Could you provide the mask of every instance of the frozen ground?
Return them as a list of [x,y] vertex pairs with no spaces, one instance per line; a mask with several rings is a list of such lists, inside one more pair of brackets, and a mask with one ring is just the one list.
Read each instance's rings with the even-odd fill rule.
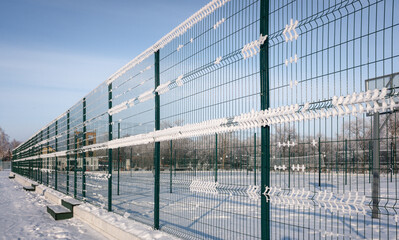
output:
[[[271,235],[273,239],[399,239],[399,211],[397,202],[399,198],[399,174],[381,174],[380,185],[380,202],[378,208],[379,218],[372,217],[372,175],[368,173],[339,172],[333,171],[323,172],[320,177],[320,186],[317,172],[293,171],[289,174],[287,170],[271,172],[271,186],[274,190],[270,192],[270,219]],[[238,239],[255,239],[260,238],[261,203],[259,190],[254,191],[253,185],[259,186],[261,177],[258,171],[255,178],[254,172],[242,171],[229,171],[219,170],[216,184],[214,171],[180,171],[176,172],[162,171],[160,182],[160,229],[183,238]],[[135,172],[120,171],[118,194],[118,172],[113,172],[113,188],[112,201],[113,211],[126,218],[133,219],[151,226],[154,218],[154,200],[153,189],[154,177],[152,171],[139,171]],[[105,172],[87,172],[86,177],[86,201],[102,208],[107,207],[108,180]],[[82,198],[82,174],[78,171],[76,188],[73,183],[74,172],[69,172],[69,196],[76,190],[77,198]],[[62,192],[66,192],[66,172],[58,172],[58,189]],[[43,183],[51,186],[54,182],[54,170],[49,174],[43,172]]]
[[87,225],[76,219],[62,220],[56,221],[47,213],[46,208],[47,202],[44,197],[37,194],[24,191],[21,185],[12,180],[8,179],[9,171],[0,171],[0,239],[79,239],[83,239],[87,240],[92,239],[100,240],[105,238]]
[[[271,236],[275,239],[399,239],[399,231],[397,210],[398,188],[398,176],[394,175],[391,183],[391,176],[381,175],[381,186],[380,205],[378,209],[381,215],[379,219],[372,218],[372,204],[371,191],[372,181],[369,182],[369,174],[347,174],[331,172],[322,174],[320,188],[318,184],[318,173],[294,172],[289,175],[287,172],[271,172],[272,187],[278,191],[272,191],[271,218]],[[248,192],[249,186],[254,184],[254,178],[253,173],[244,171],[218,171],[218,184],[214,185],[214,173],[209,171],[199,172],[179,172],[172,175],[172,191],[170,191],[170,173],[166,171],[161,174],[160,217],[161,230],[186,238],[193,236],[201,238],[224,239],[247,239],[260,238],[260,203],[259,192],[253,198]],[[132,172],[120,172],[120,195],[117,194],[117,172],[113,173],[113,209],[120,214],[151,225],[153,217],[153,175],[151,171]],[[87,182],[87,201],[94,203],[106,204],[107,188],[107,181],[88,177]],[[60,176],[59,181],[62,185],[65,181]],[[78,194],[81,190],[80,183],[78,185]],[[259,185],[260,174],[256,178]]]

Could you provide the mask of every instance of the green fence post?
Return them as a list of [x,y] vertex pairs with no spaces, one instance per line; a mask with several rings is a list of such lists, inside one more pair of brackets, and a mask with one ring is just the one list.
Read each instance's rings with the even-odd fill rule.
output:
[[376,112],[373,116],[372,130],[373,152],[373,163],[372,174],[373,178],[372,185],[372,218],[375,219],[375,218],[379,219],[380,217],[380,208],[379,210],[380,194],[381,189],[380,186],[380,113]]
[[246,158],[246,165],[247,175],[246,173],[247,177],[249,175],[249,171],[250,161],[251,155],[247,155]]
[[[120,189],[120,149],[118,146],[117,159],[117,195],[119,195]],[[120,137],[120,122],[118,122],[118,140]]]
[[[47,169],[47,174],[46,178],[47,182],[46,181],[48,187],[49,185],[49,159],[47,156],[47,167],[46,165]],[[47,141],[49,138],[49,127],[47,127]],[[49,142],[47,142],[47,152],[46,152],[48,155],[49,151]]]
[[198,163],[197,154],[197,149],[194,150],[195,154],[194,153],[195,157],[195,159],[194,163],[195,161],[194,165],[195,163],[194,168],[194,175],[196,178],[197,174],[197,167]]
[[[66,174],[67,172],[66,181],[66,193],[69,194],[69,172],[70,166],[69,153],[68,153],[67,154],[66,156],[67,162],[67,169]],[[67,116],[67,152],[68,152],[69,152],[70,146],[69,147],[70,142],[70,138],[69,140],[70,135],[69,131],[70,127],[70,112],[68,109]]]
[[[56,155],[55,160],[55,181],[54,185],[56,191],[58,187],[58,158]],[[58,137],[57,139],[58,131],[58,119],[55,123],[55,150],[57,153],[58,149]]]
[[[160,142],[155,142],[154,161],[155,175],[155,179],[154,202],[154,229],[159,229],[159,205],[160,183]],[[156,131],[160,130],[160,98],[159,94],[155,91],[155,129]],[[155,89],[159,86],[160,82],[160,75],[159,50],[155,52]]]
[[394,153],[393,142],[391,142],[390,147],[391,148],[390,151],[390,161],[391,159],[390,164],[390,181],[391,183],[393,179],[394,163]]
[[338,150],[335,155],[335,169],[337,175],[339,171],[338,164]]
[[[266,187],[270,187],[270,126],[267,125],[261,128],[261,238],[264,239],[270,239],[270,205],[268,201],[266,201],[266,197],[263,193],[266,191]],[[260,48],[260,80],[261,106],[261,110],[267,110],[270,106],[269,97],[269,56],[268,45],[269,39],[267,38],[263,45]],[[269,33],[269,23],[268,19],[269,9],[269,0],[261,0],[260,5],[260,34],[266,37]]]
[[345,185],[347,185],[347,141],[345,138]]
[[39,171],[40,177],[39,175],[40,183],[41,185],[43,182],[43,178],[42,180],[43,176],[42,171],[43,163],[43,159],[41,158],[39,158],[39,165],[40,171],[39,169],[40,173]]
[[174,161],[174,175],[176,178],[177,171],[176,173],[177,163],[177,152],[175,151],[177,151],[175,148]]
[[[40,184],[44,183],[43,182],[43,178],[42,180],[43,176],[42,168],[43,166],[43,160],[44,159],[40,158],[41,153],[42,155],[43,147],[41,143],[39,151],[39,159],[40,163],[39,161],[40,167]],[[43,139],[43,131],[40,131],[40,143]]]
[[133,161],[133,151],[131,150],[133,150],[131,146],[130,151],[131,149],[130,154],[130,177],[132,177],[132,173]]
[[[86,170],[86,153],[84,149],[82,152],[82,195],[85,200],[86,194],[86,178],[85,174]],[[82,147],[85,147],[86,145],[86,98],[83,98],[83,126]]]
[[[108,149],[108,211],[112,211],[112,149]],[[108,117],[108,140],[110,141],[113,139],[112,132],[113,131],[112,126],[112,115],[109,114]],[[111,109],[112,107],[112,84],[111,82],[108,86],[108,109]]]
[[257,171],[256,173],[256,133],[254,133],[254,185],[258,184],[257,183],[256,178]]
[[74,170],[74,198],[78,197],[77,196],[77,154],[78,156],[77,147],[77,141],[76,130],[74,136],[75,153]]
[[[39,158],[36,158],[36,164],[35,162],[36,168],[36,179],[35,179],[37,183],[39,180],[39,175],[40,177],[39,173],[40,175],[39,168]],[[35,152],[36,154],[36,150],[35,148]]]
[[171,139],[170,141],[170,164],[169,162],[170,168],[170,193],[172,193],[172,173],[173,157],[173,144]]
[[[290,144],[288,144],[288,188],[290,188],[291,172],[291,161],[290,154],[291,156],[290,151]],[[289,135],[289,139],[288,143],[290,141],[290,137]]]
[[32,172],[32,161],[30,160],[28,160],[28,178],[31,179],[33,178],[31,176]]
[[215,170],[215,182],[217,182],[218,165],[218,135],[216,132],[215,137],[215,165],[214,170],[215,168],[214,172]]
[[[26,163],[27,163],[27,170],[26,177],[30,179],[30,171],[31,171],[30,167],[31,163],[30,165],[30,160],[25,161],[27,160],[23,161]],[[28,156],[31,155],[31,153],[30,155],[31,150],[28,151]]]
[[393,166],[392,168],[393,170],[392,169],[394,176],[396,173],[396,168],[397,170],[396,163],[396,144],[394,144],[393,146],[393,150],[392,165]]
[[39,182],[40,172],[39,163],[40,165],[40,159],[38,158],[36,158],[36,182]]
[[319,136],[318,143],[318,148],[319,162],[318,177],[318,185],[320,188],[321,184],[321,149],[320,142],[320,138]]
[[369,145],[369,153],[368,158],[369,162],[368,167],[369,165],[369,183],[371,183],[371,177],[372,171],[373,165],[372,167],[373,161],[372,157],[373,157],[372,143],[370,140]]
[[39,156],[38,161],[38,183],[39,181],[41,185],[42,183],[42,170],[41,172],[42,167],[41,169],[42,164],[42,160]]

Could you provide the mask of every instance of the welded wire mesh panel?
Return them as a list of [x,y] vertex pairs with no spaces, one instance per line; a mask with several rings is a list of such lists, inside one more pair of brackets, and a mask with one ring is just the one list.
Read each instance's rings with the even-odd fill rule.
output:
[[399,35],[399,3],[394,0],[255,0],[251,1],[229,0],[213,0],[171,32],[119,70],[65,113],[43,128],[14,150],[14,171],[78,198],[186,239],[398,239],[398,214],[397,111],[399,107],[399,48],[395,42]]
[[69,150],[73,150],[69,156],[69,176],[70,182],[69,184],[70,188],[69,190],[74,197],[81,199],[82,197],[82,170],[83,168],[82,153],[78,150],[83,147],[83,101],[80,101],[72,107],[69,111]]
[[74,161],[75,161],[74,164],[76,163],[76,165],[74,165],[72,170],[71,173],[73,181],[73,195],[74,197],[82,200],[83,198],[84,200],[83,193],[83,183],[82,179],[83,173],[82,168],[83,170],[83,159],[82,154],[78,154]]
[[106,150],[98,150],[96,151],[88,151],[86,158],[86,170],[85,174],[86,188],[86,201],[103,208],[107,205],[108,199],[108,177],[109,179],[108,170],[108,156]]
[[57,141],[57,151],[63,151],[67,150],[67,129],[68,131],[67,124],[67,115],[65,114],[58,120],[57,121],[57,133],[56,137]]
[[184,238],[238,239],[255,238],[260,238],[260,199],[258,194],[249,192],[255,187],[260,185],[259,163],[257,161],[259,154],[259,146],[256,146],[256,131],[248,131],[223,134],[217,134],[205,137],[177,140],[169,142],[163,142],[161,146],[161,204],[160,208],[161,222],[161,229],[167,231]]
[[127,72],[112,83],[112,105],[116,111],[112,112],[113,122],[113,139],[155,131],[154,118],[155,113],[154,108],[155,103],[153,99],[154,95],[153,93],[155,84],[154,83],[154,58],[152,54],[146,59]]
[[154,200],[154,174],[153,167],[154,151],[153,144],[148,144],[146,145],[138,145],[131,147],[116,149],[113,152],[113,180],[112,184],[113,202],[113,207],[114,211],[120,214],[151,226],[153,224]]
[[108,106],[107,102],[108,94],[108,89],[107,85],[103,83],[99,86],[93,91],[85,97],[86,105],[86,120],[85,124],[86,128],[86,139],[85,146],[89,146],[94,144],[103,143],[108,141]]
[[[271,163],[272,169],[271,180],[275,198],[272,202],[272,237],[277,239],[287,237],[307,239],[334,238],[361,238],[390,239],[397,238],[396,215],[397,188],[393,187],[394,177],[393,165],[396,135],[393,127],[390,135],[386,129],[395,125],[394,120],[396,113],[389,113],[376,119],[377,114],[356,114],[356,106],[351,111],[325,118],[280,124],[272,127],[271,138]],[[398,72],[398,56],[393,43],[398,21],[394,11],[395,1],[338,1],[270,1],[271,7],[269,15],[271,32],[269,36],[270,68],[270,103],[272,108],[295,104],[311,104],[310,109],[327,109],[334,96],[345,96],[366,91],[366,82],[370,79]],[[373,83],[379,90],[389,86],[387,77]],[[383,124],[390,122],[391,126]]]
[[[66,194],[68,194],[69,190],[69,188],[67,192],[67,183],[68,165],[67,158],[64,154],[63,156],[58,156],[56,159],[57,162],[55,167],[56,175],[55,177],[57,178],[56,189]],[[58,121],[57,119],[56,132],[56,151],[66,151],[68,147],[67,143],[68,133],[68,124],[67,120],[68,120],[67,116],[65,113]]]
[[218,9],[202,21],[190,29],[186,33],[175,39],[160,51],[160,71],[161,85],[170,83],[168,89],[172,89],[161,96],[161,128],[200,122],[213,119],[232,116],[260,108],[258,92],[259,88],[259,65],[259,59],[251,58],[244,61],[241,52],[243,46],[259,38],[259,1],[232,1]]
[[[256,111],[260,110],[259,83],[259,58],[243,59],[242,47],[259,38],[259,1],[231,1],[211,14],[185,33],[171,42],[160,51],[161,86],[169,83],[169,91],[161,94],[161,129],[208,121],[214,119],[230,117],[246,112]],[[161,142],[161,183],[160,220],[161,229],[185,238],[191,236],[195,238],[223,238],[240,239],[260,237],[260,199],[250,199],[246,192],[251,186],[260,185],[255,180],[254,165],[254,153],[250,143],[254,138],[254,131],[226,134],[212,134],[211,129],[208,136]]]
[[[153,167],[154,151],[153,144],[147,144],[143,145],[136,145],[129,147],[117,147],[112,150],[112,195],[113,211],[149,225],[153,225],[154,191],[154,182]],[[151,132],[155,130],[154,117],[155,113],[154,106],[154,56],[150,55],[112,82],[112,108],[109,112],[112,117],[112,139],[116,140],[128,137]]]
[[56,187],[55,186],[55,157],[50,157],[52,158],[48,158],[47,167],[48,170],[46,174],[47,174],[46,179],[47,177],[47,185],[52,188]]
[[107,102],[108,94],[108,89],[107,84],[103,83],[85,97],[83,105],[83,114],[82,116],[84,120],[82,140],[82,148],[85,148],[81,154],[82,158],[82,173],[81,177],[82,191],[82,198],[87,201],[99,206],[104,207],[107,203],[106,199],[108,186],[107,187],[108,173],[108,158],[106,150],[104,149],[97,150],[88,148],[108,141],[108,106]]
[[[58,190],[66,194],[68,194],[67,189],[67,173],[68,173],[67,169],[68,165],[66,156],[62,156],[57,158],[58,163],[57,164],[57,190]],[[69,189],[68,190],[69,192]]]

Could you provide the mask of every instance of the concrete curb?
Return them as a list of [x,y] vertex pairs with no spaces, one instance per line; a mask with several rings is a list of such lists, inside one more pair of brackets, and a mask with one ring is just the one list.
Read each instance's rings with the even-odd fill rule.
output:
[[78,206],[74,208],[74,217],[75,217],[86,223],[106,237],[113,240],[124,239],[141,240],[139,239],[142,239],[137,236],[130,233],[124,231],[116,226],[113,225],[107,222],[86,210]]
[[[112,222],[107,221],[92,213],[92,212],[88,206],[92,205],[85,203],[81,205],[74,208],[74,216],[78,219],[87,224],[107,238],[112,240],[127,239],[131,239],[135,240],[144,239],[140,237],[144,232],[143,229],[148,231],[148,226],[143,225],[137,228],[137,234],[132,233],[132,229],[128,229],[126,230],[119,227],[118,225],[126,225],[126,222],[130,222],[133,224],[140,224],[132,220],[124,218],[117,214],[110,212],[105,213],[115,219],[122,219],[125,224],[118,224],[116,221]],[[49,188],[41,184],[36,187],[35,193],[43,196],[52,203],[61,205],[61,200],[64,198],[71,197],[61,193]],[[146,239],[150,238],[151,239],[176,239],[178,238],[166,236],[168,235],[155,230],[153,235],[149,237],[147,233]],[[24,186],[30,185],[34,182],[18,174],[15,174],[15,181]]]

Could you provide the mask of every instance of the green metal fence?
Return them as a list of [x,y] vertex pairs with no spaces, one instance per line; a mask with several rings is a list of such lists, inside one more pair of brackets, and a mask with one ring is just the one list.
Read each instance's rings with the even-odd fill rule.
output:
[[397,110],[399,106],[399,48],[397,42],[399,35],[399,2],[392,0],[214,0],[122,68],[71,108],[39,131],[13,151],[12,171],[33,179],[67,194],[183,238],[238,239],[399,239],[398,215]]
[[5,170],[10,170],[11,168],[11,162],[9,161],[0,161],[0,171]]

